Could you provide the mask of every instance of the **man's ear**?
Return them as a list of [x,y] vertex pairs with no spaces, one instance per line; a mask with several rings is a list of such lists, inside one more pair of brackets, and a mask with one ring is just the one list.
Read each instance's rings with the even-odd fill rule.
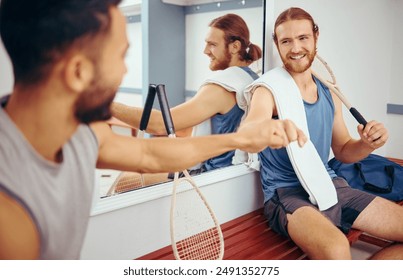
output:
[[315,40],[317,41],[319,36],[319,30],[315,32]]
[[94,76],[94,72],[95,68],[94,63],[87,57],[81,54],[75,54],[69,58],[66,62],[65,67],[64,77],[67,88],[68,87],[73,91],[77,92],[81,92],[86,89],[91,82]]
[[229,52],[234,55],[239,53],[241,49],[242,45],[240,41],[239,40],[235,40],[235,41],[229,44]]

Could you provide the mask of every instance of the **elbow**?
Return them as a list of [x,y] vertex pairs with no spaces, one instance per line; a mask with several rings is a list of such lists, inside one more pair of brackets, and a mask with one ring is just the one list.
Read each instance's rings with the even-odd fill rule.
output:
[[157,126],[159,127],[154,127],[147,129],[147,133],[148,133],[155,136],[166,136],[167,134],[165,127],[166,126]]

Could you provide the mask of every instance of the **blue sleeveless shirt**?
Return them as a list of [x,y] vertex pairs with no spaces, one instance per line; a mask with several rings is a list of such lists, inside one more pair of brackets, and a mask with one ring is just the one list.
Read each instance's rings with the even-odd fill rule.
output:
[[[332,132],[334,117],[334,106],[331,94],[327,87],[314,77],[313,78],[318,88],[318,100],[314,103],[309,103],[304,101],[304,106],[307,120],[310,139],[314,145],[325,167],[332,178],[336,176],[335,172],[328,166],[328,160],[331,146]],[[259,159],[261,163],[261,170],[260,168],[261,179],[264,195],[264,202],[267,202],[273,196],[276,189],[284,187],[299,187],[301,185],[295,173],[285,148],[279,149],[273,149],[267,148],[259,153]]]
[[[211,126],[212,134],[222,134],[235,132],[239,125],[244,112],[243,110],[239,108],[236,103],[233,108],[228,112],[224,114],[217,114],[211,118]],[[230,151],[210,159],[204,162],[202,168],[207,171],[228,166],[232,165],[232,159],[234,155],[235,151]],[[239,67],[245,71],[255,80],[256,80],[259,76],[248,67]]]

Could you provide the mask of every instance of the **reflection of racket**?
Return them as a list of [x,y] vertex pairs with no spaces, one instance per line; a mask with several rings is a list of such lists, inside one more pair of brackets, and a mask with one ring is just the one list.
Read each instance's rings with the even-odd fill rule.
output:
[[[145,104],[140,122],[139,129],[139,131],[137,135],[137,138],[143,138],[144,136],[145,131],[148,125],[149,120],[153,106],[155,98],[156,92],[156,85],[152,84],[149,85],[149,86]],[[142,186],[144,186],[144,178],[143,174],[141,174],[141,178]]]
[[[111,195],[116,193],[120,193],[131,190],[144,187],[145,186],[145,182],[143,174],[135,172],[121,172],[109,190],[107,195]],[[156,92],[156,85],[150,83],[147,96],[139,126],[139,130],[137,134],[137,138],[144,138],[144,133],[147,127],[153,106],[155,98]],[[160,176],[155,175],[159,179]]]
[[[212,210],[201,192],[186,169],[183,171],[184,177],[179,178],[179,172],[175,172],[170,215],[171,239],[173,251],[176,259],[185,260],[209,260],[222,259],[224,252],[224,242],[222,232],[219,224]],[[170,137],[176,137],[173,123],[168,104],[164,85],[158,85],[156,89],[167,132]]]
[[323,58],[322,59],[317,53],[315,59],[312,65],[312,69],[313,75],[319,79],[323,83],[335,94],[338,96],[338,97],[347,108],[357,121],[365,126],[367,122],[364,117],[360,114],[356,108],[352,107],[350,103],[342,93],[337,85],[335,75],[330,67]]

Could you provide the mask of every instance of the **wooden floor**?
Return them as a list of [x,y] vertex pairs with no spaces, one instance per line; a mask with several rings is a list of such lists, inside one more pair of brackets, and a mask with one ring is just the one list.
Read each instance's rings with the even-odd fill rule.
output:
[[[269,228],[263,213],[263,209],[259,209],[221,225],[222,230],[224,237],[225,247],[224,260],[291,260],[308,259],[305,253],[294,244],[291,240],[276,233]],[[351,230],[347,236],[351,245],[358,241],[366,242],[380,247],[384,247],[390,244],[390,242],[382,239],[375,238],[357,230]],[[138,258],[140,260],[173,260],[174,257],[171,246],[166,247]],[[403,160],[395,159],[391,160],[403,165]],[[398,204],[403,205],[403,200]]]

